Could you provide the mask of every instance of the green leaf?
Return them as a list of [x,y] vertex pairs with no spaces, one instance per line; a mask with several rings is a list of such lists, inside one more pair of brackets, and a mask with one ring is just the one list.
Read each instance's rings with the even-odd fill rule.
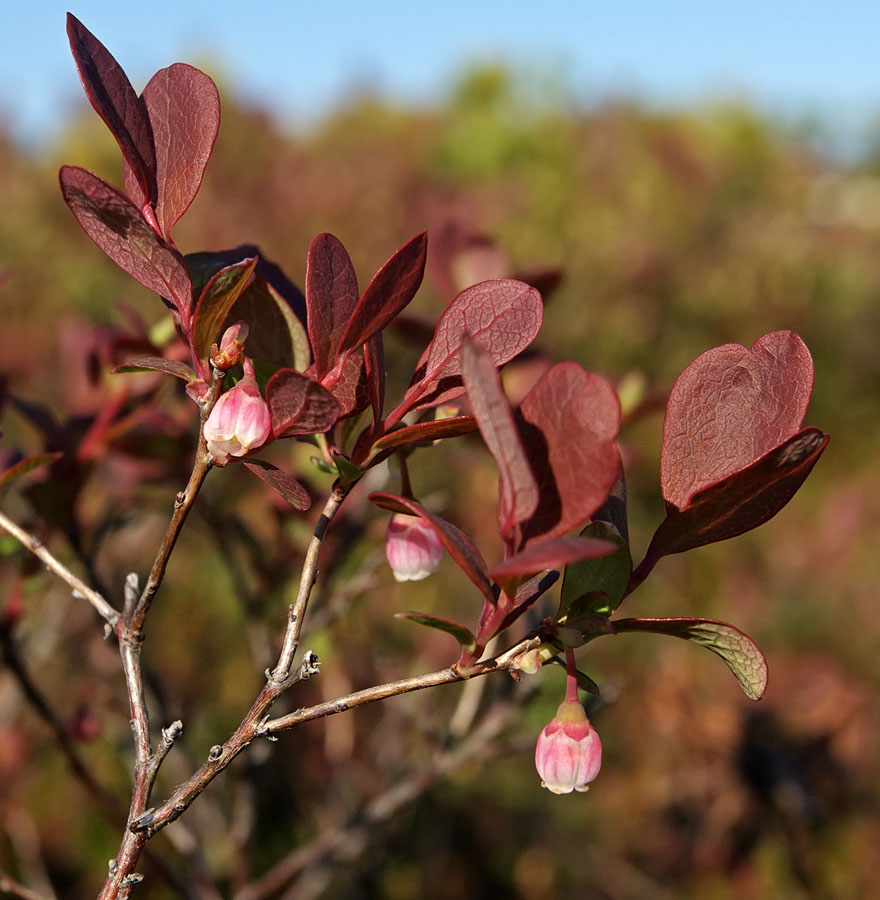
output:
[[617,632],[636,631],[666,634],[702,645],[722,658],[736,677],[747,696],[754,700],[760,699],[767,687],[768,671],[765,657],[754,641],[741,631],[730,624],[709,619],[685,618],[637,618],[617,620],[612,623]]
[[193,348],[197,358],[207,365],[212,343],[219,342],[221,335],[221,328],[229,312],[250,282],[257,264],[257,256],[220,269],[208,282],[199,299],[193,322]]
[[465,651],[472,652],[476,647],[476,641],[471,631],[465,626],[452,620],[412,611],[408,611],[395,614],[395,618],[404,619],[451,634],[458,642]]
[[595,521],[580,532],[582,536],[608,541],[616,546],[616,550],[605,556],[583,560],[566,566],[557,620],[570,614],[570,607],[580,598],[590,595],[591,601],[586,607],[582,602],[577,609],[577,616],[593,614],[610,615],[619,605],[625,594],[632,570],[632,561],[628,545],[614,526],[607,522]]

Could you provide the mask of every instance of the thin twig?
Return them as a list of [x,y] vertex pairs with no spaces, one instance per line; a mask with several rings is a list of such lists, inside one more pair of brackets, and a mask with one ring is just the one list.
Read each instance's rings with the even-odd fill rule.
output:
[[101,594],[88,586],[76,576],[52,554],[38,538],[24,530],[0,511],[0,526],[28,550],[40,559],[50,571],[70,586],[74,594],[89,601],[95,609],[111,626],[115,626],[120,617],[118,612],[107,602]]
[[21,900],[48,900],[44,896],[33,891],[18,882],[2,870],[0,870],[0,891]]

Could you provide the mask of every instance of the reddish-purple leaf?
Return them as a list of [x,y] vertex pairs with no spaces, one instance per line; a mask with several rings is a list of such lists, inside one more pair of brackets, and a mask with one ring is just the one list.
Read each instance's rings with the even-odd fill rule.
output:
[[187,326],[191,303],[191,285],[184,260],[176,250],[168,246],[149,226],[141,213],[124,195],[92,173],[80,167],[63,166],[59,175],[63,196],[81,227],[106,255],[143,285],[174,305],[180,314],[183,325]]
[[386,373],[383,336],[381,332],[373,336],[364,346],[364,358],[368,392],[372,409],[374,423],[381,423],[384,408]]
[[646,559],[650,565],[662,556],[687,550],[710,543],[731,538],[757,527],[771,518],[785,506],[797,491],[821,455],[829,438],[816,428],[807,428],[775,448],[751,465],[696,493],[682,511],[671,509],[653,537]]
[[[220,101],[216,86],[209,76],[194,67],[179,62],[156,72],[141,94],[149,117],[155,149],[157,193],[154,204],[157,222],[163,236],[170,241],[170,231],[190,206],[198,191],[219,130],[220,118]],[[125,190],[136,205],[147,202],[131,166],[124,169]]]
[[415,424],[398,429],[385,435],[373,444],[373,454],[411,443],[419,443],[432,442],[440,439],[472,433],[479,429],[474,416],[455,416],[443,419]]
[[393,512],[399,512],[420,516],[431,526],[456,563],[487,599],[490,604],[495,602],[494,590],[488,574],[488,568],[481,554],[469,537],[453,525],[440,517],[430,513],[414,500],[385,492],[374,492],[368,497],[375,505]]
[[604,378],[585,371],[577,362],[558,363],[546,371],[522,402],[516,416],[520,437],[539,491],[540,500],[532,516],[522,526],[522,546],[560,536],[582,525],[605,501],[617,478],[620,467],[620,456],[615,442],[620,422],[620,407],[615,391]]
[[760,337],[749,349],[739,344],[728,344],[703,353],[681,373],[672,390],[666,410],[661,461],[661,483],[665,500],[680,510],[700,490],[751,464],[799,430],[809,401],[813,382],[813,364],[808,350],[799,336],[790,331],[777,331]]
[[161,357],[142,356],[133,358],[126,363],[116,367],[112,370],[111,374],[151,371],[157,371],[172,375],[188,382],[195,380],[196,376],[192,368],[182,361],[166,359]]
[[569,536],[536,543],[512,556],[490,569],[489,576],[504,587],[512,580],[568,565],[583,560],[604,557],[615,551],[615,545],[607,541],[584,537]]
[[408,611],[395,614],[395,618],[404,619],[445,632],[453,636],[464,650],[473,651],[476,646],[476,641],[470,629],[456,621],[419,612]]
[[305,488],[297,481],[281,469],[265,461],[257,459],[243,460],[246,467],[281,496],[294,508],[301,511],[306,510],[311,506],[311,499]]
[[439,320],[432,340],[420,358],[414,377],[401,405],[387,420],[392,425],[409,409],[438,405],[463,393],[459,350],[465,335],[487,351],[496,366],[503,365],[527,347],[536,336],[542,323],[543,309],[540,294],[533,288],[521,282],[510,280],[493,280],[474,285],[464,290],[453,299]]
[[317,379],[321,380],[333,366],[337,348],[358,303],[359,292],[356,274],[350,258],[342,243],[333,234],[323,233],[314,238],[309,248],[306,269],[305,292],[309,338],[314,358]]
[[337,378],[332,381],[327,388],[336,399],[339,406],[338,418],[342,418],[355,415],[367,407],[370,403],[370,399],[363,354],[359,352],[355,352],[345,358]]
[[397,314],[412,300],[420,285],[423,277],[427,250],[427,238],[424,232],[412,239],[390,257],[369,283],[353,312],[336,351],[337,357],[363,345],[374,335],[382,331]]
[[276,438],[322,433],[328,430],[338,418],[339,408],[336,400],[328,391],[315,381],[292,369],[285,368],[277,371],[269,380],[266,391],[267,403],[270,411],[272,430]]
[[617,633],[635,631],[665,634],[687,640],[705,647],[720,656],[728,666],[749,698],[757,701],[764,695],[768,680],[768,671],[765,657],[754,641],[741,631],[730,624],[710,619],[696,618],[635,618],[611,621]]
[[14,481],[33,470],[50,465],[62,457],[64,453],[58,452],[47,452],[26,457],[0,473],[0,491]]
[[255,256],[224,268],[217,272],[209,281],[201,293],[193,318],[192,331],[192,345],[195,357],[206,366],[212,345],[220,339],[223,325],[232,308],[252,280],[257,261]]
[[156,160],[153,135],[147,109],[143,99],[138,96],[121,67],[100,41],[72,14],[67,14],[67,31],[71,48],[84,90],[92,106],[104,121],[116,140],[140,187],[142,195],[152,201],[156,196]]
[[518,525],[530,518],[539,505],[539,490],[520,440],[512,411],[502,389],[498,372],[490,355],[465,337],[461,345],[461,370],[474,416],[487,447],[495,459],[499,470],[499,497],[498,518],[500,534],[507,544],[511,542]]

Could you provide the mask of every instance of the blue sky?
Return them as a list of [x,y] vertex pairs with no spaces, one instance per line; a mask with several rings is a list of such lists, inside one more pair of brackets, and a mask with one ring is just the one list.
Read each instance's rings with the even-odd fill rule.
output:
[[853,124],[880,109],[880,3],[851,0],[833,4],[813,0],[665,2],[547,0],[521,3],[454,0],[428,4],[402,0],[251,2],[79,0],[29,0],[5,18],[0,56],[0,115],[20,139],[31,144],[51,136],[53,126],[82,96],[66,42],[65,13],[69,8],[107,45],[139,90],[155,70],[176,61],[220,64],[227,92],[233,82],[242,96],[257,98],[292,125],[308,121],[355,90],[368,87],[400,100],[422,101],[442,97],[464,64],[501,58],[525,68],[562,75],[577,97],[587,103],[612,93],[634,95],[653,102],[679,104],[726,96],[748,97],[770,111],[792,115],[816,110]]

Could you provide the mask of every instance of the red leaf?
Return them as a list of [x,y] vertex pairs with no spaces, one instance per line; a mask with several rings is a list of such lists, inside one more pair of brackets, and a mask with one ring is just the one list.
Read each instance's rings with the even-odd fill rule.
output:
[[180,314],[182,322],[186,328],[191,305],[191,285],[183,257],[174,249],[168,246],[149,226],[141,213],[124,195],[92,173],[80,167],[63,166],[59,175],[63,196],[81,227],[106,255],[143,285],[174,305]]
[[349,256],[341,242],[333,234],[326,233],[317,235],[309,247],[306,270],[305,293],[309,337],[314,359],[317,379],[321,380],[333,365],[337,348],[358,303],[359,293],[356,274]]
[[408,409],[437,405],[463,393],[464,389],[460,379],[461,367],[459,352],[463,338],[467,335],[479,346],[487,351],[496,366],[501,366],[526,348],[536,336],[542,322],[543,309],[540,294],[528,285],[512,280],[494,280],[480,283],[464,290],[455,297],[439,320],[432,341],[421,356],[412,382],[401,405],[388,419],[388,424],[395,424]]
[[328,430],[338,418],[339,408],[336,400],[328,391],[315,381],[292,369],[285,368],[279,370],[269,379],[266,392],[273,433],[276,438],[322,433]]
[[604,378],[587,372],[577,363],[565,361],[548,369],[520,404],[516,420],[523,446],[539,491],[540,500],[532,516],[522,525],[522,546],[560,536],[582,525],[603,504],[614,485],[620,469],[620,457],[615,441],[620,422],[620,408],[616,393]]
[[397,314],[412,300],[420,285],[423,277],[427,250],[427,238],[424,232],[415,237],[393,254],[371,280],[354,310],[337,348],[336,355],[341,355],[363,345],[374,335],[382,331]]
[[373,423],[381,423],[384,406],[386,373],[383,336],[379,332],[364,344],[364,358],[367,380],[367,385],[373,416]]
[[[152,130],[156,159],[155,165],[157,193],[154,204],[157,222],[164,237],[170,241],[170,231],[190,206],[198,191],[219,130],[220,118],[220,102],[216,86],[209,76],[194,67],[179,62],[157,72],[144,89],[142,96]],[[130,167],[124,170],[126,192],[137,206],[146,200]]]
[[829,438],[816,428],[807,428],[772,450],[753,464],[694,494],[683,510],[671,510],[655,534],[641,569],[665,555],[681,552],[710,543],[731,538],[757,527],[771,518],[784,507],[797,491],[821,455]]
[[401,512],[419,516],[431,526],[456,563],[487,599],[490,604],[495,604],[495,595],[486,564],[480,552],[467,535],[450,523],[424,509],[420,504],[413,500],[385,492],[374,492],[369,495],[370,501],[382,508],[395,512]]
[[230,311],[251,281],[258,259],[254,257],[224,268],[217,272],[209,281],[201,293],[193,318],[192,333],[192,346],[196,358],[206,365],[210,354],[212,345],[219,340],[222,334],[222,327]]
[[484,441],[496,461],[499,471],[499,498],[498,517],[500,534],[507,544],[511,541],[517,526],[531,517],[539,503],[539,490],[520,440],[511,409],[501,387],[500,379],[491,356],[465,337],[461,345],[461,369],[471,406]]
[[330,392],[336,399],[339,406],[338,418],[348,417],[359,413],[369,405],[370,398],[364,363],[364,358],[362,352],[357,352],[346,357],[337,379],[327,387]]
[[513,579],[557,568],[586,559],[594,559],[608,555],[616,549],[615,545],[607,541],[577,536],[569,536],[536,543],[512,556],[490,569],[489,576],[503,587]]
[[151,202],[156,196],[156,159],[151,125],[144,100],[138,96],[121,67],[100,41],[72,14],[67,14],[67,31],[72,53],[86,94],[92,106],[104,121],[115,138],[143,193]]
[[311,506],[311,499],[305,488],[297,481],[281,469],[263,460],[252,459],[243,461],[244,465],[265,483],[278,493],[294,508],[301,511],[306,510]]
[[46,452],[26,457],[14,465],[0,472],[0,491],[4,488],[22,476],[38,468],[50,465],[62,457],[64,453],[58,452]]
[[419,423],[390,432],[374,443],[372,448],[374,453],[384,451],[396,447],[412,443],[432,442],[440,439],[472,433],[477,430],[477,424],[474,416],[455,416],[434,421]]
[[777,331],[763,336],[749,349],[739,344],[728,344],[703,353],[681,373],[672,390],[666,410],[661,461],[661,483],[665,501],[680,509],[699,491],[744,468],[789,438],[800,429],[812,389],[813,367],[809,352],[801,339],[792,331]]

